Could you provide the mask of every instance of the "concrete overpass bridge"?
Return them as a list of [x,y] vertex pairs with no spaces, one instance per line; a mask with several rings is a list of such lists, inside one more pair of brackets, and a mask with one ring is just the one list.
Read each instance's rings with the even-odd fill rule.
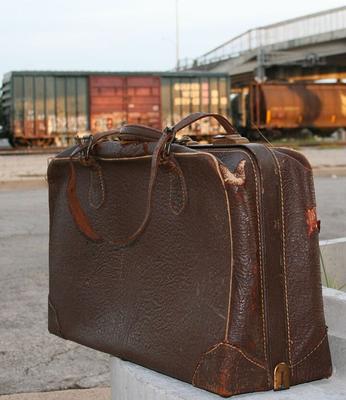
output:
[[346,79],[346,6],[345,6],[284,21],[250,30],[224,43],[193,60],[182,60],[179,69],[204,70],[219,72],[229,72],[232,79],[232,86],[242,85],[254,79],[260,82],[267,80],[286,80],[290,81],[303,80],[311,81],[331,78],[339,80]]

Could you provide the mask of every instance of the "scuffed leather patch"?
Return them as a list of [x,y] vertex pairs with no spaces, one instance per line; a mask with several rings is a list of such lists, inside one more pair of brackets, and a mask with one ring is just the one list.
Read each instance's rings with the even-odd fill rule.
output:
[[317,217],[316,208],[314,207],[310,209],[307,209],[306,214],[306,220],[308,229],[308,233],[309,237],[315,230],[319,231],[319,220],[318,222]]
[[227,343],[220,343],[203,355],[197,367],[193,377],[192,384],[197,387],[216,393],[223,396],[229,396],[237,394],[258,391],[268,390],[266,367],[258,361],[251,358],[239,349]]
[[89,203],[91,207],[97,209],[101,207],[105,199],[105,187],[101,168],[98,164],[90,168],[89,189]]
[[220,170],[223,176],[225,183],[228,184],[236,186],[243,186],[245,183],[245,168],[246,160],[241,160],[238,164],[236,168],[233,173],[227,168],[224,164],[220,163]]
[[171,209],[175,215],[179,215],[184,210],[187,200],[187,190],[185,181],[183,173],[179,165],[178,161],[174,158],[173,158],[165,162],[165,166],[169,172],[169,183],[170,187],[169,192],[169,203]]
[[76,189],[76,173],[75,168],[72,161],[70,163],[70,173],[66,190],[67,192],[68,203],[71,214],[76,224],[83,233],[89,238],[94,241],[102,239],[94,230],[90,223],[88,218],[83,209],[79,201]]

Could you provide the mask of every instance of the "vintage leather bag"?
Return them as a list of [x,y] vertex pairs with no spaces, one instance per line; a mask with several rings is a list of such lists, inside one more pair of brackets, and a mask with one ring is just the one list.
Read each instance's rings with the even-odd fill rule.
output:
[[[332,368],[322,302],[318,238],[319,232],[311,166],[301,154],[292,150],[248,143],[235,132],[228,120],[220,115],[196,113],[162,132],[145,126],[127,125],[116,131],[98,134],[63,152],[53,159],[48,169],[50,221],[49,282],[49,331],[61,337],[136,363],[224,396],[248,392],[287,388],[292,385],[331,376]],[[215,145],[187,145],[174,138],[178,131],[203,117],[215,117],[227,133]],[[118,140],[105,140],[113,135]]]

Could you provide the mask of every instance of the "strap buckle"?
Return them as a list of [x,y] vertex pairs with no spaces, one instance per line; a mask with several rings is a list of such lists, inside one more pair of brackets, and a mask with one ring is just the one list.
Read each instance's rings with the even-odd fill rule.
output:
[[80,159],[84,161],[82,162],[88,163],[89,159],[89,155],[93,142],[94,138],[92,134],[88,135],[85,135],[81,137],[79,136],[74,136],[75,142],[79,147],[80,149]]
[[171,146],[175,139],[175,135],[173,127],[169,126],[167,126],[163,131],[165,135],[170,136],[165,143],[163,150],[162,157],[165,158],[169,156],[171,151]]
[[284,362],[280,362],[282,363],[277,364],[274,370],[274,391],[289,389],[290,385],[290,371],[289,366]]

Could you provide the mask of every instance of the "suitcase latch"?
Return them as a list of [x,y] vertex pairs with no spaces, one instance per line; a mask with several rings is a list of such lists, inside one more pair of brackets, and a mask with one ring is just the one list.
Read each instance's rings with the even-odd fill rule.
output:
[[284,362],[277,364],[274,370],[274,391],[289,389],[290,385],[290,370],[288,365]]

